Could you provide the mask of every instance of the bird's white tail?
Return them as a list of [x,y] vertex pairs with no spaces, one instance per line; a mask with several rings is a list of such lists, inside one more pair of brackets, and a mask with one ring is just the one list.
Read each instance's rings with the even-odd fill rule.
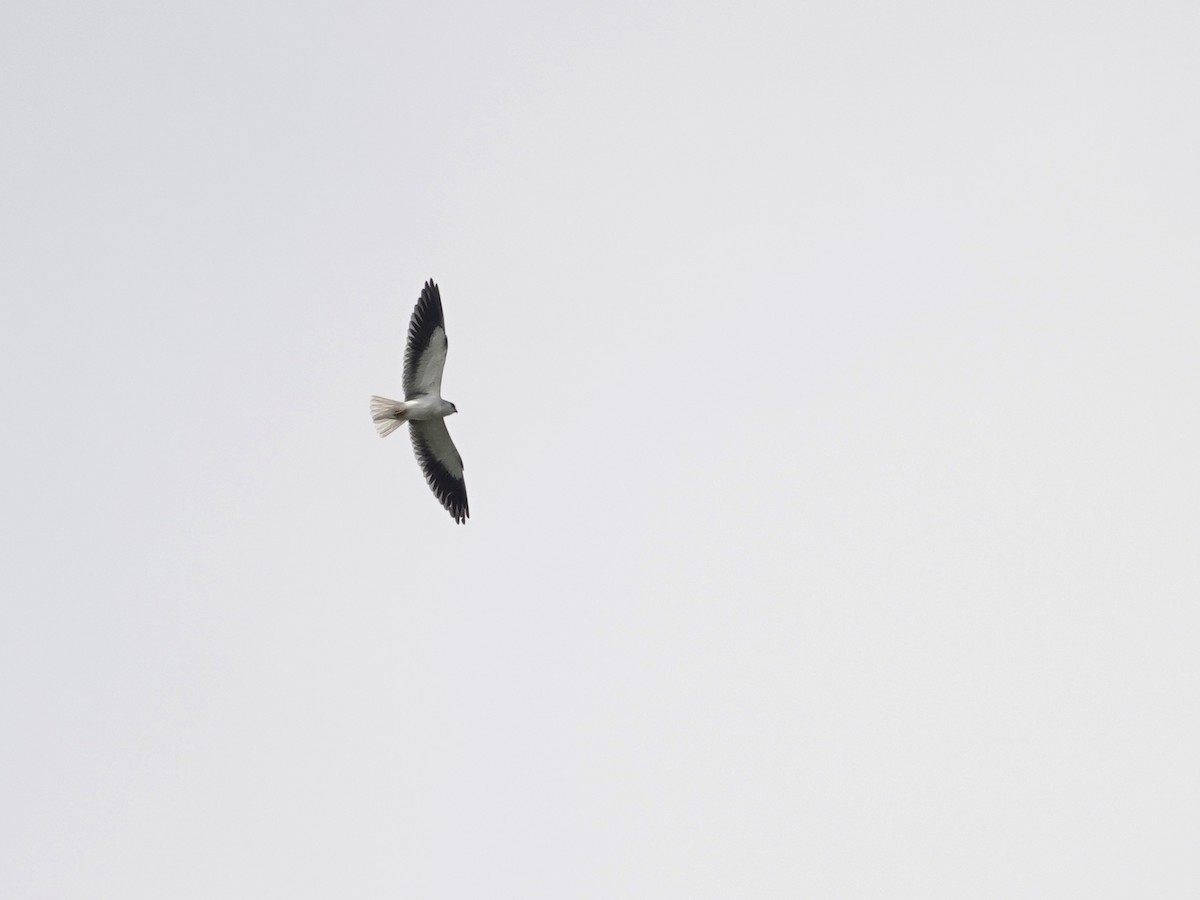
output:
[[396,401],[376,395],[371,398],[371,407],[372,419],[381,437],[386,437],[399,427],[405,421],[406,411],[406,404],[400,401]]

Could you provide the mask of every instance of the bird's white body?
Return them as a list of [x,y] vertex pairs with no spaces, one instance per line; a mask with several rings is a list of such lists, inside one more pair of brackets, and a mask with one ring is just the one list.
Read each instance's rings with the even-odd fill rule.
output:
[[458,411],[454,405],[437,395],[417,395],[405,401],[398,401],[376,395],[372,397],[371,407],[373,420],[381,436],[385,437],[405,422],[418,422],[442,419]]
[[437,395],[420,395],[403,403],[404,418],[409,421],[419,421],[443,418],[456,412],[455,406]]

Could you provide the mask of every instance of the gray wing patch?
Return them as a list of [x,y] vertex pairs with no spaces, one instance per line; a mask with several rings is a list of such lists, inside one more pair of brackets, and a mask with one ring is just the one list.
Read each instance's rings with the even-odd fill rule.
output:
[[431,280],[426,282],[410,319],[405,354],[403,383],[407,399],[416,394],[434,393],[440,394],[441,375],[447,353],[447,343],[440,292],[436,284]]
[[456,521],[461,524],[468,518],[469,510],[461,457],[455,447],[443,419],[411,421],[410,432],[416,457],[433,493]]

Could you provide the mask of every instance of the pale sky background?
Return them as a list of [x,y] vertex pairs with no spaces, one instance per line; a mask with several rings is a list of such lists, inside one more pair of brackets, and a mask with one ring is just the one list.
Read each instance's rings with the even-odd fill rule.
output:
[[[0,409],[3,414],[0,656],[0,898],[322,898],[1197,897],[1200,886],[1200,6],[1184,2],[1012,3],[72,3],[9,1],[0,13]],[[424,486],[405,433],[380,441],[368,417],[369,395],[400,393],[403,332],[423,280],[441,285],[451,346],[444,390],[461,411],[448,424],[466,462],[472,519],[457,527]]]

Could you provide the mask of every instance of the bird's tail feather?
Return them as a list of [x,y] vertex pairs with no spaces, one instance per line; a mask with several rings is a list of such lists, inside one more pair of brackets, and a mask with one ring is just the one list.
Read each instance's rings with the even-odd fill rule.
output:
[[376,395],[371,398],[371,407],[372,419],[381,437],[386,437],[399,427],[405,420],[406,410],[404,402],[396,401]]

